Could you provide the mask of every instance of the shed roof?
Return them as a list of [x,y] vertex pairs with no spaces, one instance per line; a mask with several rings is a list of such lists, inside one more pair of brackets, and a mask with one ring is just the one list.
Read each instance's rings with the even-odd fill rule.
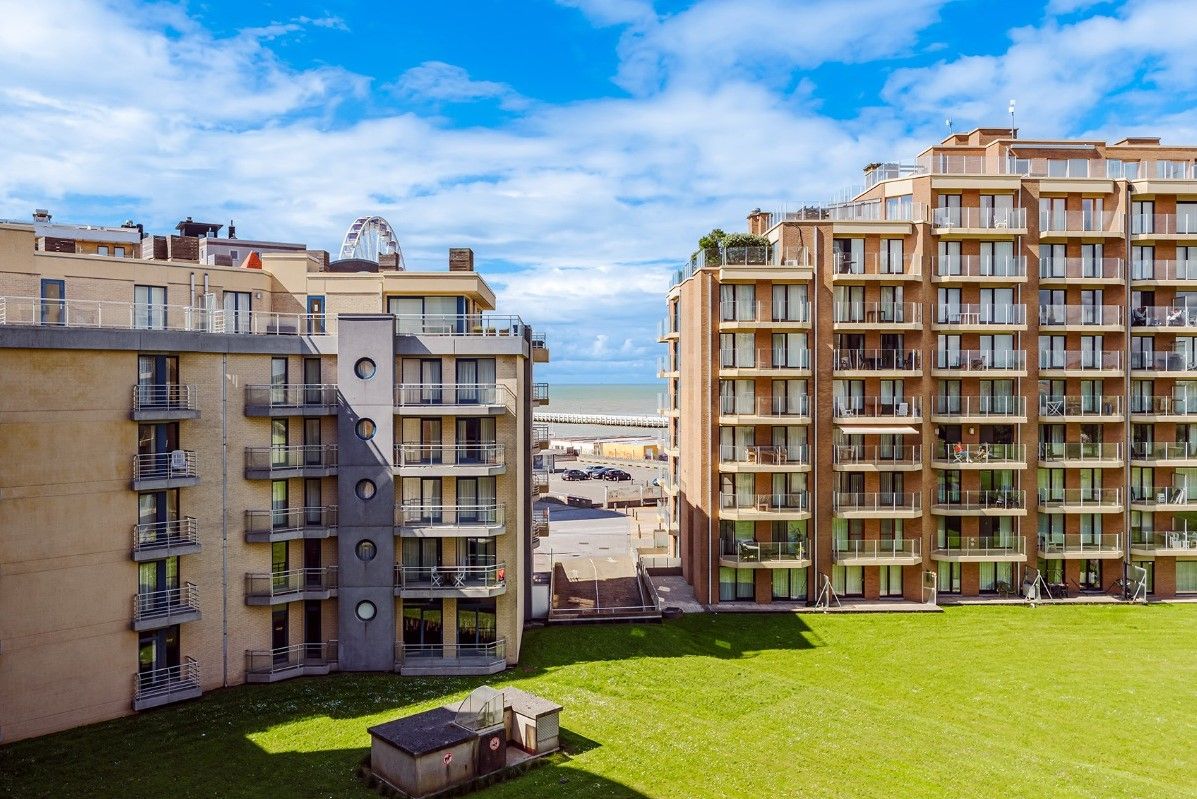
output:
[[511,687],[503,687],[505,706],[509,708],[514,712],[529,718],[536,718],[563,710],[562,706],[548,699]]
[[476,737],[476,733],[455,723],[456,713],[448,708],[441,707],[375,726],[367,730],[372,736],[392,745],[414,756],[418,756],[444,749]]

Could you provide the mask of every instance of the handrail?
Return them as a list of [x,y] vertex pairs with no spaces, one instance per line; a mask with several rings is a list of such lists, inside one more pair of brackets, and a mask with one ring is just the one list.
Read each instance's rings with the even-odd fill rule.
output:
[[933,548],[936,553],[963,556],[996,556],[1012,554],[1026,554],[1026,541],[1024,535],[1013,534],[1008,536],[990,537],[968,536],[947,536],[937,541]]
[[1026,227],[1026,208],[1016,208],[944,207],[933,209],[932,226],[936,228],[949,229],[988,229],[992,230],[1011,229],[1021,229]]
[[133,675],[134,698],[139,701],[153,698],[168,697],[173,694],[200,689],[200,673],[197,661],[191,657],[186,657],[180,665],[138,672]]
[[196,410],[198,406],[196,389],[195,385],[169,384],[139,384],[134,385],[132,391],[134,410]]
[[735,559],[741,562],[766,562],[786,560],[806,560],[809,556],[805,541],[763,542],[750,539],[738,539],[731,541],[721,538],[720,553],[722,557]]
[[1153,506],[1182,505],[1197,504],[1197,496],[1191,496],[1188,487],[1183,486],[1162,486],[1152,487],[1132,486],[1130,490],[1131,503]]
[[1171,327],[1188,328],[1197,327],[1197,309],[1181,306],[1137,306],[1131,309],[1131,327]]
[[934,323],[938,325],[951,326],[980,325],[1026,325],[1026,304],[1005,304],[991,303],[987,304],[954,303],[933,305],[935,312]]
[[1141,213],[1131,213],[1131,235],[1157,235],[1197,234],[1197,216],[1190,214],[1160,213],[1151,214]]
[[[151,480],[193,478],[198,476],[196,452],[189,450],[174,450],[169,452],[137,454],[133,456],[133,480]],[[177,457],[175,453],[184,453]]]
[[804,394],[793,396],[765,396],[761,397],[737,395],[720,397],[720,413],[724,415],[753,415],[770,417],[809,416],[809,396]]
[[798,510],[803,511],[808,508],[808,492],[802,492],[764,494],[745,494],[720,492],[720,509],[752,509],[769,512],[777,511]]
[[500,405],[509,407],[512,400],[512,393],[506,385],[491,383],[487,384],[419,383],[399,383],[394,386],[394,402],[397,407],[455,405]]
[[906,465],[916,466],[922,463],[921,445],[858,445],[841,443],[833,445],[833,463],[839,465],[862,464],[874,464],[882,466]]
[[1132,530],[1131,547],[1139,546],[1162,550],[1176,550],[1197,552],[1197,531],[1185,530],[1146,531],[1138,530]]
[[1161,460],[1182,460],[1197,459],[1197,443],[1172,443],[1158,442],[1154,443],[1132,442],[1130,446],[1130,456],[1132,460],[1154,461]]
[[921,538],[899,538],[886,539],[846,539],[836,538],[833,542],[833,551],[837,557],[877,558],[884,557],[896,558],[901,557],[912,557],[921,555]]
[[967,255],[936,257],[933,262],[933,275],[940,278],[949,277],[1009,278],[1026,276],[1027,259],[1023,256],[988,256]]
[[1039,228],[1041,233],[1072,232],[1093,232],[1120,233],[1123,228],[1121,214],[1113,211],[1059,211],[1050,210],[1039,212]]
[[1039,264],[1040,281],[1049,280],[1098,279],[1121,282],[1123,278],[1123,260],[1119,258],[1097,258],[1070,257],[1066,258],[1041,258]]
[[1122,537],[1119,533],[1094,535],[1076,534],[1048,534],[1040,533],[1038,540],[1038,548],[1041,554],[1082,554],[1088,552],[1101,552],[1122,551]]
[[245,406],[261,406],[273,408],[299,408],[315,406],[335,406],[338,401],[338,388],[336,384],[250,384],[245,387]]
[[1038,305],[1039,327],[1062,326],[1115,326],[1122,325],[1122,307],[1111,305],[1077,305],[1060,304],[1056,305]]
[[954,510],[1019,509],[1025,508],[1025,491],[1020,489],[988,489],[986,490],[952,491],[943,490],[937,491],[934,503],[936,507]]
[[504,444],[491,442],[486,443],[449,445],[441,444],[425,444],[417,442],[402,442],[394,445],[394,462],[397,467],[439,465],[502,465],[506,462]]
[[836,396],[833,400],[833,417],[917,418],[921,416],[921,396],[915,395],[898,397],[854,396]]
[[883,249],[881,253],[872,253],[865,255],[855,256],[849,253],[833,254],[832,270],[833,277],[872,276],[884,277],[909,275],[914,276],[922,276],[922,259],[912,254],[904,256],[900,259],[893,258]]
[[1110,351],[1082,350],[1052,350],[1044,349],[1039,351],[1039,370],[1063,369],[1068,370],[1118,370],[1122,368],[1121,360],[1122,352],[1115,350]]
[[727,348],[720,350],[720,368],[765,369],[810,369],[810,350],[784,347],[773,347],[771,348],[756,348],[749,350]]
[[267,510],[245,510],[245,532],[250,533],[277,533],[301,530],[311,527],[330,528],[337,528],[337,519],[338,505],[295,507]]
[[3,298],[5,311],[0,324],[96,329],[158,330],[245,335],[323,335],[335,327],[335,318],[319,314],[279,313],[259,311],[238,311],[156,303],[63,299],[59,300],[36,297],[7,296]]
[[1038,455],[1039,461],[1088,461],[1121,460],[1122,452],[1120,443],[1095,443],[1083,442],[1061,443],[1048,443],[1040,442]]
[[833,322],[843,324],[847,323],[874,324],[920,324],[922,320],[922,304],[914,302],[857,302],[835,301],[833,309]]
[[487,313],[467,313],[463,314],[395,314],[395,334],[400,335],[495,337],[500,336],[521,336],[526,326],[519,316]]
[[921,368],[921,352],[917,350],[853,349],[834,349],[833,354],[833,369],[842,371],[851,370],[876,371],[886,370],[918,372]]
[[935,448],[934,461],[962,464],[1007,464],[1022,463],[1026,461],[1026,449],[1024,444],[1000,443],[988,443],[938,442]]
[[1024,416],[1026,412],[1026,400],[1022,396],[955,396],[935,395],[935,414],[949,416],[991,416],[995,417]]
[[497,588],[505,586],[507,574],[505,564],[501,563],[479,566],[454,566],[448,565],[426,566],[408,566],[398,562],[394,568],[395,587],[401,589],[407,588],[452,590],[459,588]]
[[178,614],[199,610],[198,588],[194,583],[186,582],[179,587],[149,592],[139,592],[133,596],[133,620],[138,621],[166,618]]
[[1096,488],[1062,489],[1039,488],[1038,493],[1038,504],[1043,507],[1085,506],[1102,507],[1111,507],[1121,505],[1121,490],[1116,488]]
[[765,465],[809,464],[809,448],[805,445],[793,444],[795,445],[719,445],[719,458],[720,462],[741,463],[755,463]]
[[1122,397],[1118,395],[1040,395],[1038,399],[1038,412],[1041,417],[1084,416],[1101,416],[1120,415]]
[[299,568],[278,572],[245,574],[245,592],[247,597],[276,597],[308,591],[323,592],[334,590],[338,587],[338,566],[325,566],[310,568]]
[[158,522],[137,524],[133,526],[133,552],[144,553],[186,545],[195,545],[199,543],[196,518],[188,516],[177,519]]
[[1173,281],[1197,281],[1197,260],[1191,257],[1187,259],[1132,259],[1131,274],[1132,281],[1168,280]]
[[338,662],[339,641],[334,640],[323,642],[307,642],[263,650],[246,649],[246,672],[250,674],[275,674],[307,666],[321,667],[332,666]]
[[262,447],[245,447],[245,464],[247,469],[280,470],[301,468],[309,466],[331,468],[338,464],[338,449],[337,445],[317,444],[315,445],[274,445]]
[[837,492],[833,492],[833,508],[835,512],[846,511],[918,511],[921,507],[921,497],[920,493],[870,492]]
[[463,525],[475,525],[498,526],[504,524],[505,510],[505,503],[461,505],[445,504],[423,504],[417,501],[410,501],[396,505],[396,524],[400,526],[417,526],[440,525],[448,526]]
[[[789,322],[802,323],[811,321],[810,313],[811,303],[787,303],[785,315],[779,314],[775,306],[768,306],[761,300],[731,300],[719,302],[720,313],[719,320],[723,322],[745,322],[768,321],[778,323]],[[659,337],[669,333],[676,333],[678,329],[667,330],[662,322]]]
[[1026,370],[1026,350],[937,350],[935,369],[958,370],[964,372],[985,371]]

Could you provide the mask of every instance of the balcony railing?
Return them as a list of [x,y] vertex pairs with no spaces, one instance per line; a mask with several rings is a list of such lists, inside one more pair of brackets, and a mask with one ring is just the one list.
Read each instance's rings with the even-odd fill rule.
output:
[[720,508],[727,510],[754,510],[768,512],[806,511],[808,507],[808,492],[760,494],[724,493],[719,494]]
[[805,445],[795,444],[793,445],[767,445],[757,446],[735,445],[719,445],[720,461],[727,463],[741,463],[767,465],[803,465],[809,463],[809,448]]
[[422,504],[415,502],[396,505],[396,524],[401,527],[408,526],[414,527],[443,526],[447,527],[462,526],[468,527],[481,526],[493,527],[504,524],[505,508],[504,503],[490,504],[464,504],[458,505],[436,504]]
[[1039,305],[1039,326],[1122,326],[1121,306],[1053,305]]
[[1183,260],[1145,259],[1133,259],[1131,264],[1132,280],[1137,281],[1197,281],[1197,258],[1191,257]]
[[1121,534],[1100,534],[1096,535],[1076,534],[1040,534],[1038,541],[1039,555],[1077,555],[1081,556],[1116,553],[1121,553],[1123,549],[1123,540]]
[[464,589],[496,589],[505,587],[506,579],[506,569],[504,563],[475,566],[408,566],[396,563],[394,570],[396,588],[402,590],[406,589],[437,590],[450,591]]
[[1038,507],[1045,509],[1069,507],[1099,509],[1105,507],[1117,507],[1121,505],[1121,493],[1119,489],[1096,488],[1064,489],[1056,489],[1040,488],[1038,492]]
[[893,538],[884,540],[838,539],[833,540],[833,550],[836,560],[849,560],[860,559],[869,560],[917,558],[921,556],[921,539],[913,538]]
[[936,493],[935,504],[940,509],[962,511],[977,511],[1011,509],[1024,509],[1026,504],[1025,491],[1018,489],[999,489],[956,491],[949,491],[941,489]]
[[833,399],[833,416],[838,418],[847,417],[888,418],[916,418],[921,416],[921,396],[903,397],[850,397],[840,396]]
[[1122,370],[1121,357],[1123,353],[1119,351],[1057,350],[1039,350],[1039,370],[1110,371]]
[[326,673],[337,665],[339,641],[303,643],[264,650],[246,650],[246,673],[253,676],[264,677],[283,675],[292,672],[300,674],[309,669],[316,673]]
[[853,492],[834,492],[833,497],[833,507],[835,512],[918,512],[921,507],[921,495],[917,493],[900,493],[878,492],[861,493]]
[[1197,234],[1197,215],[1189,214],[1132,214],[1131,219],[1132,235],[1188,235]]
[[790,396],[759,397],[753,396],[721,396],[720,401],[720,413],[724,415],[752,415],[766,417],[802,417],[809,416],[809,397],[805,395]]
[[440,465],[453,466],[488,466],[503,465],[505,461],[504,445],[500,443],[446,445],[438,444],[423,444],[414,442],[396,444],[394,448],[394,464],[399,467],[436,466]]
[[933,210],[932,227],[943,229],[972,229],[993,230],[1026,229],[1026,210],[1022,208],[937,208]]
[[1001,418],[1025,416],[1025,397],[983,396],[977,397],[936,395],[935,400],[935,414],[943,416],[987,417]]
[[1149,396],[1135,395],[1131,397],[1131,413],[1149,415],[1175,415],[1180,416],[1197,415],[1197,395],[1190,397],[1183,394],[1179,396]]
[[769,306],[760,301],[752,300],[736,301],[724,301],[720,303],[720,322],[765,322],[782,323],[789,322],[804,323],[810,321],[810,303],[790,303],[783,307]]
[[532,442],[535,446],[540,447],[546,446],[549,444],[551,437],[550,427],[546,424],[533,424],[531,430],[531,436]]
[[149,303],[83,300],[56,300],[33,297],[0,296],[0,325],[43,326],[98,329],[161,330],[228,334],[265,335],[316,335],[335,332],[335,318],[321,315],[215,310],[186,306]]
[[262,447],[246,447],[245,452],[245,467],[247,471],[255,471],[275,473],[296,470],[310,469],[325,470],[335,468],[338,462],[338,447],[334,445],[281,445]]
[[746,349],[724,349],[720,351],[720,368],[757,369],[810,369],[810,353],[809,349],[770,348]]
[[917,276],[922,274],[922,261],[913,255],[900,258],[892,257],[884,250],[881,254],[855,255],[848,253],[833,253],[833,276],[843,277],[848,276],[876,276],[882,278],[891,276],[912,275]]
[[506,661],[506,652],[505,639],[501,637],[494,642],[484,643],[410,644],[400,640],[395,642],[396,668],[428,666],[429,668],[446,667],[458,669],[472,667],[484,668],[501,667]]
[[1026,304],[952,304],[935,306],[935,323],[941,325],[975,326],[980,325],[1026,325]]
[[170,452],[141,454],[133,456],[133,478],[134,482],[191,479],[198,478],[198,470],[196,453],[188,450],[174,450]]
[[1117,461],[1122,459],[1121,443],[1046,443],[1040,442],[1038,456],[1040,461],[1045,462],[1070,461]]
[[138,672],[133,676],[134,702],[135,706],[150,706],[163,704],[197,695],[201,688],[199,667],[197,661],[187,656],[180,665]]
[[396,407],[422,406],[434,406],[477,405],[488,406],[509,406],[511,394],[507,387],[495,384],[486,384],[410,383],[395,384],[394,399]]
[[1197,555],[1197,531],[1183,530],[1151,531],[1136,530],[1132,531],[1131,545],[1132,549],[1142,549],[1154,551],[1163,551]]
[[1131,503],[1162,508],[1170,506],[1190,506],[1197,503],[1197,490],[1192,491],[1185,485],[1175,486],[1152,487],[1132,486],[1130,490]]
[[1152,443],[1132,442],[1130,446],[1130,455],[1132,460],[1144,461],[1197,460],[1197,442],[1189,443]]
[[316,408],[332,410],[338,404],[338,392],[336,384],[252,384],[246,386],[245,404],[247,408],[259,408],[267,410],[294,411]]
[[1011,556],[1026,555],[1026,542],[1024,537],[1019,535],[991,537],[961,536],[946,536],[937,541],[934,550],[936,555],[953,557],[997,558]]
[[726,560],[734,560],[740,563],[766,563],[780,561],[799,561],[809,558],[805,541],[775,542],[764,542],[748,539],[740,539],[732,541],[721,539],[720,546],[721,557]]
[[1026,445],[1010,443],[956,443],[938,442],[935,451],[935,461],[951,464],[982,464],[991,465],[995,468],[1014,468],[1026,462]]
[[549,383],[534,383],[532,386],[532,399],[534,402],[545,403],[549,402]]
[[303,533],[310,530],[329,531],[337,528],[338,505],[327,506],[293,507],[270,510],[245,510],[245,532],[248,540],[268,540],[273,536],[289,536]]
[[966,372],[1021,371],[1026,369],[1026,352],[1022,350],[962,350],[958,351],[936,351],[936,369]]
[[917,372],[921,370],[921,352],[917,350],[890,350],[876,349],[870,350],[838,349],[833,351],[833,369],[843,371],[892,371]]
[[[1121,396],[1115,395],[1086,396],[1041,395],[1038,399],[1039,417],[1093,417],[1121,415]],[[1197,401],[1194,408],[1197,410]]]
[[195,518],[189,516],[178,519],[152,523],[138,524],[133,527],[133,551],[135,555],[149,555],[160,552],[165,553],[185,547],[195,547],[199,545],[197,525]]
[[835,444],[833,448],[833,463],[837,465],[874,465],[882,468],[902,466],[918,466],[922,463],[921,452],[921,445],[871,445]]
[[337,589],[338,570],[336,566],[301,568],[269,573],[246,573],[245,578],[245,593],[247,598],[279,599],[284,598],[295,599],[307,594],[327,594]]
[[176,588],[147,592],[141,592],[133,596],[133,619],[135,623],[160,621],[168,624],[171,618],[199,613],[199,602],[198,587],[193,583],[187,582]]
[[1040,234],[1063,233],[1120,233],[1123,228],[1120,214],[1110,211],[1041,211],[1039,221]]
[[461,336],[522,336],[526,327],[518,315],[476,314],[395,314],[396,335]]
[[1005,279],[1010,278],[1025,278],[1027,273],[1027,262],[1024,256],[983,256],[969,255],[967,256],[948,256],[936,257],[934,261],[934,275],[938,278],[952,278],[956,277]]
[[133,411],[138,412],[165,411],[198,411],[198,398],[196,387],[192,385],[168,384],[138,384],[133,386]]
[[842,324],[920,324],[922,320],[922,307],[920,303],[904,302],[835,302],[834,307],[834,322]]
[[1115,282],[1121,282],[1123,278],[1123,260],[1119,258],[1041,258],[1039,262],[1039,272],[1040,280],[1103,280]]
[[1140,306],[1131,309],[1131,323],[1133,327],[1158,327],[1181,328],[1197,328],[1197,307]]
[[1179,372],[1197,372],[1197,350],[1192,351],[1165,351],[1151,352],[1131,351],[1131,370]]

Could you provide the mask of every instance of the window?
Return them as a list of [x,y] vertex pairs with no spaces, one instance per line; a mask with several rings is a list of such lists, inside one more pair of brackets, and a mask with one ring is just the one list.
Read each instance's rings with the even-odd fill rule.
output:
[[98,245],[96,254],[103,256],[109,256],[109,247],[106,245]]
[[134,285],[134,327],[140,329],[165,329],[167,322],[167,310],[166,306],[167,290],[165,286]]
[[720,601],[732,601],[743,600],[750,601],[754,599],[753,569],[739,569],[724,567],[719,568],[719,579]]
[[833,565],[832,570],[832,578],[833,588],[839,596],[863,596],[863,566],[851,566]]
[[252,331],[251,316],[251,294],[247,292],[235,292],[225,291],[224,296],[225,324],[225,331],[231,333],[248,333]]
[[120,258],[124,258],[126,255],[126,251],[125,247],[121,246],[115,246],[113,249],[113,253],[115,257]]
[[772,585],[772,598],[779,600],[806,600],[807,586],[806,569],[776,569],[771,571],[773,576]]
[[938,593],[949,594],[959,594],[961,589],[961,564],[957,562],[938,561],[937,586]]

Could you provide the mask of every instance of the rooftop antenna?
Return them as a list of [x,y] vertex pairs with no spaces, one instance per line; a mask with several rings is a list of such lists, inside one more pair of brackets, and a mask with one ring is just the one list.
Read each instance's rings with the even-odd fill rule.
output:
[[1010,99],[1008,109],[1011,122],[1011,138],[1016,138],[1015,117],[1015,107],[1016,103],[1015,99]]

